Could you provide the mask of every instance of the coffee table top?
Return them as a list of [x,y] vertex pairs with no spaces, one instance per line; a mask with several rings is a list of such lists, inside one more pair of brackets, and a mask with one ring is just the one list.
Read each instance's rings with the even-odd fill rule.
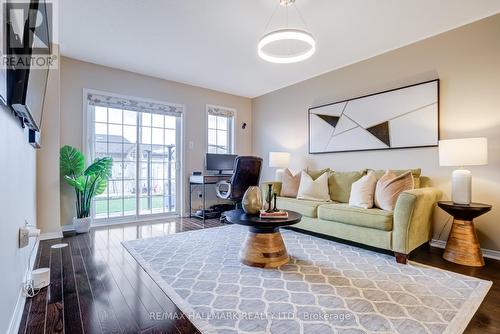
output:
[[292,225],[297,223],[301,221],[302,215],[294,211],[284,210],[288,212],[288,218],[284,219],[266,218],[260,218],[259,215],[252,215],[246,214],[242,209],[238,209],[225,212],[224,214],[226,218],[230,223],[242,225],[251,227],[255,229],[269,229],[273,230],[280,227]]

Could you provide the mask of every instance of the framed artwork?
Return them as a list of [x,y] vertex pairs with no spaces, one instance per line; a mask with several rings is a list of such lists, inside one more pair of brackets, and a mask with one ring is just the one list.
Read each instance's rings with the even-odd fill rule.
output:
[[439,138],[439,79],[413,85],[311,108],[308,112],[309,140],[309,154],[357,151],[428,147],[437,146]]

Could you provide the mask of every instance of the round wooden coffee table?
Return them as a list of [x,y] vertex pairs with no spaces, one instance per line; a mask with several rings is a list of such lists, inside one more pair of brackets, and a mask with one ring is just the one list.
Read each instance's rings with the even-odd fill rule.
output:
[[284,219],[266,219],[261,218],[257,215],[248,215],[242,209],[225,212],[226,219],[231,223],[248,226],[249,230],[246,239],[241,248],[240,253],[240,261],[248,266],[266,268],[275,268],[288,263],[289,257],[279,229],[280,227],[292,225],[298,223],[302,219],[302,215],[296,212],[286,210],[288,213],[288,218]]

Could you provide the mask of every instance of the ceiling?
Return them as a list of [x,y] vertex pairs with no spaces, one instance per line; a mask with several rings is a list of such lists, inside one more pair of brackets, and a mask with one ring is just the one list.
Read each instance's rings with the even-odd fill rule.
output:
[[[305,20],[309,31],[314,35],[317,41],[317,52],[313,57],[303,62],[294,64],[274,64],[263,61],[257,55],[256,46],[276,5],[279,0],[62,0],[60,4],[61,15],[60,38],[62,55],[81,60],[248,97],[255,97],[292,84],[428,37],[500,12],[500,0],[297,0],[296,4]],[[284,12],[278,12],[266,32],[284,22]],[[290,27],[303,27],[302,23],[290,11]]]

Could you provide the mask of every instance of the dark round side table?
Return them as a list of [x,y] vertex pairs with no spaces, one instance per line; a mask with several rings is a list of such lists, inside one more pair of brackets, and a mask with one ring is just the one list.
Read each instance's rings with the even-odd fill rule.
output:
[[246,239],[241,248],[240,253],[240,258],[241,262],[249,266],[267,268],[275,268],[288,263],[289,257],[279,229],[280,227],[292,225],[298,223],[302,219],[302,215],[296,212],[286,210],[288,213],[288,218],[284,219],[277,219],[261,218],[257,215],[248,215],[242,209],[225,212],[226,219],[231,223],[248,226],[249,230]]
[[437,203],[439,207],[451,215],[454,219],[443,256],[445,260],[455,263],[470,266],[481,267],[485,264],[473,221],[474,218],[478,217],[492,209],[492,205],[477,203],[472,203],[469,205],[464,205],[456,204],[450,201],[441,201]]

